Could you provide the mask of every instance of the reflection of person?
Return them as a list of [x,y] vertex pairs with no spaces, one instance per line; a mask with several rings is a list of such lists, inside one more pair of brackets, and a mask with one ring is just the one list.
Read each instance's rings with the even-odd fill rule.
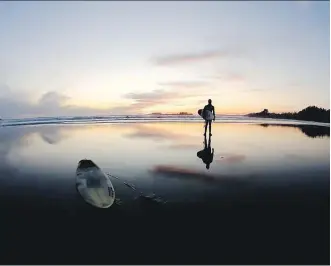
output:
[[201,158],[204,163],[206,164],[206,168],[208,169],[210,168],[210,164],[213,162],[214,152],[214,148],[211,148],[211,136],[209,136],[208,146],[207,144],[207,140],[205,135],[204,144],[204,149],[198,152],[197,153],[197,157]]
[[[211,137],[211,124],[213,119],[215,121],[215,109],[213,105],[212,106],[212,101],[210,98],[208,101],[208,105],[205,106],[203,110],[203,114],[205,118],[205,129],[204,136],[206,136],[207,128],[208,124],[209,126],[209,134]],[[213,115],[213,118],[212,117]]]

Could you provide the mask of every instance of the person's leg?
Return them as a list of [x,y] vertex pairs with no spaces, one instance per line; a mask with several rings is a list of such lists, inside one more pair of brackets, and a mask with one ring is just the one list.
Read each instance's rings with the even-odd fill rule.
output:
[[204,136],[206,136],[207,128],[208,121],[206,119],[205,122],[205,129]]
[[211,129],[211,125],[212,121],[210,119],[209,124],[209,132],[210,136],[212,136]]
[[204,149],[207,149],[207,141],[206,136],[205,134],[204,141]]

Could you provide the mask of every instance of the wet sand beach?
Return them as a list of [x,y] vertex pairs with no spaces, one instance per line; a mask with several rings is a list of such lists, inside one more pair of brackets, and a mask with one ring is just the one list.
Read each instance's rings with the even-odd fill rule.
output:
[[[267,124],[225,123],[213,124],[211,137],[203,137],[203,123],[162,122],[158,123],[130,123],[106,124],[17,126],[0,128],[0,174],[1,238],[2,244],[0,261],[5,264],[196,264],[329,264],[330,164],[330,127]],[[116,203],[108,209],[97,209],[87,204],[75,189],[75,173],[79,160],[92,159],[110,177],[116,192]]]

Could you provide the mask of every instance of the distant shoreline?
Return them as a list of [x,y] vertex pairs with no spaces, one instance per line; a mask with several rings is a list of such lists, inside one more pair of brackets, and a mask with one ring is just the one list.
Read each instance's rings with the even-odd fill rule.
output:
[[185,112],[182,112],[178,113],[152,113],[147,115],[177,115],[179,116],[184,115],[188,115],[192,116],[194,114],[186,112]]
[[276,113],[269,113],[268,109],[264,109],[264,110],[258,113],[251,113],[246,115],[247,117],[264,118],[275,119],[279,119],[296,120],[305,121],[310,122],[308,121],[315,122],[330,123],[330,109],[327,110],[323,108],[321,108],[314,106],[310,106],[298,112]]

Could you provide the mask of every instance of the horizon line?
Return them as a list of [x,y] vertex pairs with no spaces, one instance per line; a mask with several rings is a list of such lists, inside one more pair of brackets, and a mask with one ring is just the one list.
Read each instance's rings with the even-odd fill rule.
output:
[[[56,118],[75,117],[100,117],[119,116],[125,116],[123,117],[132,116],[141,116],[160,115],[171,115],[184,116],[186,115],[172,114],[171,113],[165,114],[166,113],[159,114],[155,114],[149,113],[151,114],[118,114],[100,115],[96,115],[98,114],[92,115],[74,115],[48,116],[34,116],[18,117],[14,117],[0,118],[0,120],[9,119],[24,119],[43,118]],[[218,114],[216,115],[223,116],[245,116],[248,114]],[[199,117],[199,115],[197,114],[188,114],[185,116],[195,116]]]

